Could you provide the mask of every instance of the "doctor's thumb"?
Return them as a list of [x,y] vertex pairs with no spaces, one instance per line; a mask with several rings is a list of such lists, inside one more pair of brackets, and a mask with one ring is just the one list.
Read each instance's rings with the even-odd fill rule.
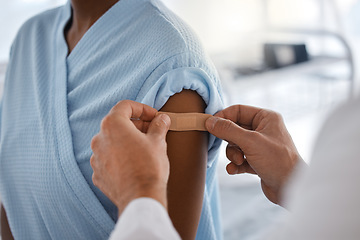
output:
[[167,133],[170,127],[171,121],[169,116],[165,114],[160,114],[153,119],[148,129],[147,134],[150,135],[159,137],[165,139]]
[[225,140],[229,142],[232,142],[240,147],[247,141],[247,136],[250,132],[250,131],[241,127],[235,123],[230,120],[217,117],[211,117],[206,120],[205,125],[208,131],[215,136],[221,139]]

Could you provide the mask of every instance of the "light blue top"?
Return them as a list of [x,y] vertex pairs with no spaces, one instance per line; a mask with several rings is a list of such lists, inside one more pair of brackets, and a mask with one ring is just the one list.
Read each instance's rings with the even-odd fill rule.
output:
[[[64,6],[41,14],[27,21],[20,30],[13,45],[6,77],[1,116],[0,177],[0,194],[7,213],[11,229],[16,239],[106,239],[112,231],[117,214],[116,207],[91,183],[92,170],[89,163],[91,154],[90,143],[92,138],[99,130],[101,120],[118,101],[128,99],[144,103],[159,109],[165,104],[169,97],[183,89],[191,89],[197,91],[207,104],[206,113],[214,114],[223,107],[219,81],[216,71],[204,53],[197,39],[189,27],[157,0],[121,0],[103,15],[87,32],[69,55],[64,35],[64,28],[71,15],[71,6],[69,2]],[[217,181],[215,172],[217,153],[220,141],[211,136],[209,142],[208,167],[203,209],[196,239],[221,239],[221,229],[219,218]]]

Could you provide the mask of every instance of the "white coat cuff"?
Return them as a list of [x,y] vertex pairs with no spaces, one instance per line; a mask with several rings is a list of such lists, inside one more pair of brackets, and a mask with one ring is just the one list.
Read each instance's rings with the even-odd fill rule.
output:
[[140,239],[158,240],[181,239],[179,235],[176,231],[173,225],[165,208],[157,201],[151,198],[138,198],[129,203],[119,218],[111,235],[109,240],[131,239],[135,240]]

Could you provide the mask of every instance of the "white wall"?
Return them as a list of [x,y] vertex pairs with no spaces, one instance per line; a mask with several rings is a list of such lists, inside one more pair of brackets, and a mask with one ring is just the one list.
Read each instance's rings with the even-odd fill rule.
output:
[[[264,23],[270,23],[273,25],[285,27],[316,28],[324,28],[334,30],[338,27],[334,12],[330,0],[231,0],[163,0],[169,7],[189,23],[199,35],[208,51],[211,53],[219,52],[246,44],[252,41],[252,37],[257,34],[261,34],[265,27]],[[334,0],[341,17],[346,16],[356,1],[357,0]],[[268,17],[267,19],[263,7],[265,3],[268,5]],[[325,14],[324,21],[320,20],[323,12]],[[323,3],[325,8],[320,8]]]
[[[268,3],[270,12],[270,22],[278,25],[289,26],[294,26],[315,27],[319,23],[318,19],[320,11],[317,2],[331,2],[327,0],[225,0],[164,0],[162,1],[189,23],[195,30],[202,40],[206,49],[212,53],[220,52],[250,42],[255,33],[262,29],[264,21],[263,2]],[[25,20],[41,11],[64,3],[67,0],[0,0],[0,62],[7,59],[8,54],[11,43],[18,29]],[[356,0],[335,0],[342,14],[346,15]],[[328,27],[334,26],[334,21],[331,17],[326,19],[326,23]],[[331,11],[327,10],[331,16]]]
[[61,4],[67,0],[0,0],[0,63],[8,59],[9,50],[12,42],[17,32],[20,27],[27,19],[36,14],[45,10],[56,6]]

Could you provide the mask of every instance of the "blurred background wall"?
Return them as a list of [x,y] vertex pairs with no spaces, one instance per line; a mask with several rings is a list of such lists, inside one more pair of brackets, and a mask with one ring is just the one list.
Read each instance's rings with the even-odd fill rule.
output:
[[[360,49],[358,45],[360,37],[360,1],[355,0],[179,0],[162,0],[165,4],[185,20],[196,31],[217,68],[221,77],[226,105],[235,104],[246,104],[269,108],[281,112],[289,130],[302,156],[307,162],[311,162],[311,154],[317,134],[325,118],[331,111],[356,93],[359,85],[357,70],[359,66]],[[262,194],[257,177],[247,175],[230,177],[225,172],[226,158],[222,150],[218,171],[223,206],[222,213],[225,239],[256,239],[283,213],[282,209],[268,202]],[[3,83],[9,50],[16,33],[23,22],[30,17],[40,12],[63,4],[66,0],[0,0],[0,87]],[[298,62],[298,56],[306,56]]]

